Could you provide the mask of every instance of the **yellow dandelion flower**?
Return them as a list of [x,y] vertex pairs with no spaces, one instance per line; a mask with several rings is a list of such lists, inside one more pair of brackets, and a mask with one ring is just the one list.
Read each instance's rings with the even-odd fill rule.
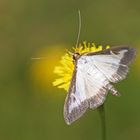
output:
[[[57,86],[58,88],[62,88],[67,91],[68,91],[72,77],[74,69],[73,56],[68,53],[67,53],[63,56],[62,57],[60,61],[60,66],[56,66],[54,69],[54,73],[58,75],[60,77],[53,82],[53,86]],[[101,45],[96,47],[97,46],[93,43],[88,43],[85,41],[77,47],[72,49],[74,50],[74,53],[79,53],[81,56],[83,53],[96,52],[100,51],[104,48]],[[110,48],[110,46],[106,46],[106,49]]]

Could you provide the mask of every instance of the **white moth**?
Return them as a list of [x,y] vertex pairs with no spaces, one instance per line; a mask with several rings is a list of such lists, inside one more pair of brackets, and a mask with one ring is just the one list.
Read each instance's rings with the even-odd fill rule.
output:
[[104,102],[109,90],[113,95],[117,96],[119,95],[118,91],[114,88],[113,83],[117,83],[125,78],[128,72],[128,66],[131,62],[135,55],[136,51],[134,48],[131,48],[127,46],[122,46],[118,47],[114,47],[109,49],[102,50],[104,51],[95,52],[85,53],[81,55],[77,53],[73,53],[73,57],[75,68],[73,74],[73,75],[69,89],[65,102],[64,107],[64,117],[67,124],[70,124],[79,118],[85,113],[88,108],[93,109],[95,109],[104,103]]

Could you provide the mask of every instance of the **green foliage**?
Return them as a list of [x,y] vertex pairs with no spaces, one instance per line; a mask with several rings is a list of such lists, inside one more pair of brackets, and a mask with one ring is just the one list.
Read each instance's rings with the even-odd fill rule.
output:
[[[80,8],[82,17],[82,27],[80,39],[80,42],[86,40],[97,44],[108,45],[106,44],[113,45],[128,44],[139,49],[140,39],[140,33],[139,29],[140,21],[140,1],[138,0],[120,0],[116,1],[112,0],[101,1],[97,0],[93,1],[67,0],[56,1],[52,0],[2,0],[0,4],[0,81],[0,140],[81,140],[101,140],[101,132],[99,116],[97,111],[89,111],[79,120],[70,126],[66,125],[63,119],[63,104],[66,93],[53,89],[42,91],[38,87],[34,88],[30,80],[30,68],[32,61],[29,59],[42,48],[47,47],[51,45],[64,44],[71,46],[75,45],[78,28],[78,16],[77,12]],[[138,140],[140,136],[140,108],[139,110],[140,100],[140,79],[139,72],[140,70],[139,55],[133,64],[127,79],[116,85],[122,96],[120,97],[115,97],[109,94],[105,103],[107,132],[108,140]]]

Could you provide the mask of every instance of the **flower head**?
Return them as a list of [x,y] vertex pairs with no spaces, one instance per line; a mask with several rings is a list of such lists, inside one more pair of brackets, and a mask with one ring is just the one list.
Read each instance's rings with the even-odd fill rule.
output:
[[[57,86],[58,88],[62,88],[67,91],[68,91],[72,77],[73,71],[74,71],[74,67],[73,58],[71,54],[67,53],[63,56],[62,57],[60,61],[60,66],[56,66],[54,70],[54,73],[58,75],[60,77],[53,82],[53,86]],[[79,53],[81,56],[83,53],[94,52],[100,51],[104,48],[101,45],[96,47],[94,43],[86,43],[86,41],[84,42],[77,47],[72,49],[74,50],[74,53]],[[106,46],[106,50],[108,48],[110,48],[110,46]]]

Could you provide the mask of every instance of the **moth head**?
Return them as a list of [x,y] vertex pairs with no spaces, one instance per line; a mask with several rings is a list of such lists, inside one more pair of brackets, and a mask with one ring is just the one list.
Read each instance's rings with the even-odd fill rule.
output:
[[79,52],[75,52],[73,53],[67,50],[67,53],[72,56],[72,57],[74,61],[78,59],[80,57],[80,53]]
[[76,53],[73,53],[72,57],[73,55],[73,60],[77,60],[80,56],[80,55],[77,51]]

